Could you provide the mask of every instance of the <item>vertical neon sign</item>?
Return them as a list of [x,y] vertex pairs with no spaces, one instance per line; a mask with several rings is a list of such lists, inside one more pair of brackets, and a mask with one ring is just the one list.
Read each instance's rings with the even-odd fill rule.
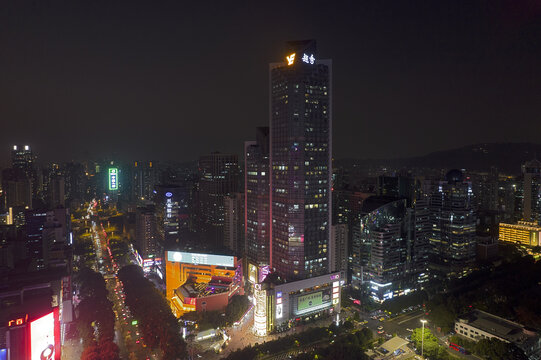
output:
[[109,168],[109,190],[118,190],[118,169],[116,168]]

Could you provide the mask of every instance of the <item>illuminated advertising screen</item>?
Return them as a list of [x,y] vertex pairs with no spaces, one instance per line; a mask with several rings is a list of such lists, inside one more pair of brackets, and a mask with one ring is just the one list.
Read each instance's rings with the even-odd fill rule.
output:
[[320,305],[322,305],[323,301],[323,293],[324,292],[320,291],[318,292],[309,294],[298,297],[297,302],[297,310],[300,311],[313,307]]
[[211,265],[229,267],[234,267],[234,256],[216,255],[208,254],[192,253],[173,251],[167,251],[167,261],[173,262],[188,263],[196,265]]
[[332,288],[328,288],[320,291],[304,295],[297,297],[297,313],[304,313],[311,310],[310,309],[319,307],[320,309],[326,306],[332,306]]
[[109,186],[109,190],[118,190],[118,169],[116,168],[109,168],[109,180],[108,182]]
[[282,318],[283,314],[283,309],[282,304],[277,304],[276,307],[276,319],[278,319]]
[[50,360],[55,359],[55,336],[54,313],[52,312],[30,323],[30,338],[31,360]]
[[249,264],[248,267],[248,278],[250,282],[255,284],[258,276],[257,272],[258,272],[257,266],[253,264]]

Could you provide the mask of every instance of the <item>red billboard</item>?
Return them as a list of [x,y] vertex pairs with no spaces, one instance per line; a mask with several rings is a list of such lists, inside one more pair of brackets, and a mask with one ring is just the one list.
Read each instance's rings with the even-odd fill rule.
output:
[[30,326],[30,360],[60,360],[60,331],[58,315],[58,308],[55,308],[55,311],[49,313],[35,320],[31,321]]

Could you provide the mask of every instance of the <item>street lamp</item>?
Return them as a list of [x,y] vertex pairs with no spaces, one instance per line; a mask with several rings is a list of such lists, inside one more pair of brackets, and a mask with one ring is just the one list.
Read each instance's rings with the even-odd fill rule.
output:
[[428,321],[426,320],[422,319],[420,320],[422,324],[422,342],[421,353],[421,357],[424,358],[423,354],[424,346],[424,329],[425,323]]

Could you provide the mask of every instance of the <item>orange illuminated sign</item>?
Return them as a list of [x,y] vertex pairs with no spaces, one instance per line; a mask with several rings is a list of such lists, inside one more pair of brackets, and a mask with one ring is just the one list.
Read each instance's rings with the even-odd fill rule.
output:
[[27,314],[25,317],[22,317],[14,319],[8,321],[8,327],[19,326],[25,324],[27,320],[28,316]]
[[287,56],[286,57],[288,64],[289,65],[293,65],[293,64],[295,60],[295,55],[297,54],[293,53],[291,55]]

